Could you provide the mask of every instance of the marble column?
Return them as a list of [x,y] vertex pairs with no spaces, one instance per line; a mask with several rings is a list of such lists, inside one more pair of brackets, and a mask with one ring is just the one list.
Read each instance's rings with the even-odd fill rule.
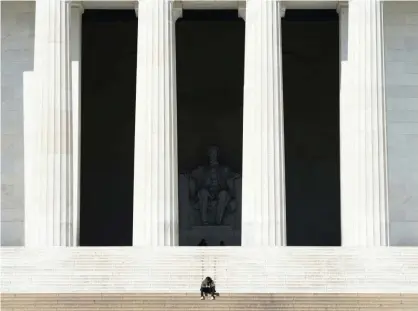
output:
[[350,0],[348,14],[348,69],[350,91],[346,93],[344,101],[346,115],[341,120],[345,132],[342,139],[341,145],[346,147],[340,151],[348,154],[341,155],[342,211],[342,246],[385,246],[389,244],[388,233],[388,203],[387,168],[386,123],[385,84],[383,29],[383,3],[379,0]]
[[354,151],[351,140],[355,116],[350,98],[352,90],[348,60],[348,3],[340,3],[337,9],[340,21],[339,25],[340,35],[340,123],[340,172],[341,210],[341,232],[354,232],[355,224],[352,218],[349,218],[353,215],[352,208],[355,205],[353,193],[354,179],[354,172],[351,167],[352,163],[351,161],[354,157]]
[[285,178],[284,171],[284,140],[283,117],[281,36],[281,16],[284,12],[279,1],[269,1],[247,0],[245,16],[246,22],[244,107],[243,134],[243,175],[242,198],[242,246],[281,246],[286,244]]
[[38,228],[37,224],[38,208],[37,192],[36,190],[37,180],[38,158],[39,160],[37,144],[39,136],[39,121],[36,97],[37,91],[37,80],[33,71],[23,72],[23,85],[24,89],[23,98],[23,117],[24,139],[24,208],[25,214],[24,218],[25,234],[25,246],[36,246],[38,242],[37,237]]
[[133,246],[175,246],[179,244],[178,231],[178,171],[177,148],[177,126],[175,44],[175,23],[181,12],[181,8],[176,8],[173,1],[165,0],[141,0],[137,2],[138,30],[136,113],[134,172]]
[[37,81],[36,107],[39,120],[39,132],[37,144],[37,156],[33,156],[37,166],[36,195],[34,206],[37,210],[33,219],[24,219],[28,222],[34,221],[33,234],[37,236],[29,246],[74,246],[73,223],[73,208],[72,123],[71,80],[69,43],[70,7],[68,1],[42,0],[36,0],[34,69]]
[[73,227],[74,241],[75,245],[79,245],[80,206],[80,162],[81,126],[81,55],[82,33],[82,16],[84,9],[81,2],[73,1],[71,4],[71,17],[70,40],[71,61],[72,93],[72,106],[73,150],[73,194],[74,214]]

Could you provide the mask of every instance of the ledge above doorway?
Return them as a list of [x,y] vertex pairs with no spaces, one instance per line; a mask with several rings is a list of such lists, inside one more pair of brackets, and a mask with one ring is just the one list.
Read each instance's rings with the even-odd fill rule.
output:
[[[178,3],[178,5],[184,9],[203,9],[201,10],[210,9],[237,9],[243,6],[244,1],[218,0],[172,0]],[[343,0],[312,0],[308,1],[302,0],[283,0],[283,6],[287,9],[336,9],[339,4],[348,2]],[[85,0],[83,1],[79,1],[85,9],[119,9],[123,10],[130,9],[134,9],[137,1],[133,0]]]

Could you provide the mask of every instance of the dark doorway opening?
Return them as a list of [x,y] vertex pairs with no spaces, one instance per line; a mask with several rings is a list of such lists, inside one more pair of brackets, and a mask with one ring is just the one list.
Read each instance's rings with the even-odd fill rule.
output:
[[136,78],[137,20],[134,10],[88,10],[83,13],[82,44],[82,94],[81,117],[81,160],[80,211],[80,246],[132,246],[133,182],[134,136]]
[[335,10],[287,10],[282,22],[283,46],[283,87],[284,109],[285,150],[287,227],[287,246],[341,246],[340,197],[339,131],[339,20]]
[[242,174],[242,110],[243,100],[245,23],[238,15],[238,10],[184,10],[182,18],[177,21],[176,28],[178,139],[179,188],[180,232],[180,245],[189,246],[196,246],[203,237],[209,245],[218,246],[222,240],[228,245],[240,245],[241,215],[240,205],[241,201],[240,178],[235,194],[238,207],[233,213],[227,209],[221,225],[215,224],[204,225],[201,216],[201,211],[191,206],[189,198],[189,179],[194,170],[200,166],[210,169],[207,151],[209,146],[217,146],[219,150],[219,165],[229,167],[231,172]]

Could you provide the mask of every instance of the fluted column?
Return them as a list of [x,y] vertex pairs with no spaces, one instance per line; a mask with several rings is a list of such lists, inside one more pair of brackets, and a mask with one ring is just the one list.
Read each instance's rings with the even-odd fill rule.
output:
[[137,8],[138,24],[137,78],[134,179],[133,243],[134,246],[173,246],[178,245],[178,199],[177,123],[175,47],[175,22],[180,12],[174,6],[173,1],[165,0],[139,0]]
[[354,172],[351,167],[354,156],[354,151],[352,143],[354,119],[356,118],[353,108],[353,103],[350,98],[352,94],[352,89],[348,59],[348,3],[340,3],[337,9],[340,21],[339,27],[340,31],[340,110],[340,176],[341,208],[341,230],[344,236],[348,232],[353,232],[356,225],[351,217],[353,216],[352,210],[355,203],[353,194],[354,178]]
[[[383,31],[383,3],[379,0],[351,0],[349,4],[348,17],[348,60],[351,91],[347,95],[346,104],[351,106],[346,115],[347,121],[352,124],[350,133],[344,137],[346,146],[351,146],[351,157],[341,157],[341,166],[346,168],[341,175],[342,185],[349,187],[350,192],[342,192],[342,215],[350,215],[342,219],[342,246],[381,246],[388,245],[388,208],[387,175],[386,124],[385,83]],[[347,200],[351,204],[345,204]]]
[[280,246],[286,244],[285,212],[284,138],[283,127],[282,76],[281,35],[281,13],[284,13],[279,1],[269,1],[247,0],[245,16],[246,21],[245,66],[243,148],[242,222],[242,246]]
[[73,209],[72,124],[71,83],[69,51],[69,31],[70,7],[67,1],[43,0],[36,0],[35,42],[35,53],[34,66],[37,83],[36,105],[38,110],[39,128],[37,154],[34,158],[37,167],[36,194],[34,205],[37,213],[31,213],[34,219],[24,219],[28,222],[34,221],[36,224],[33,230],[38,239],[32,240],[33,246],[72,246],[74,242],[73,229]]

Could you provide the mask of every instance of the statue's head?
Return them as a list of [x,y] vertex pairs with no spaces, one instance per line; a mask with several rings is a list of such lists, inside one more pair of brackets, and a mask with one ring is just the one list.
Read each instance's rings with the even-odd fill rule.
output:
[[208,153],[209,159],[212,163],[212,161],[217,161],[219,153],[219,148],[216,146],[212,146],[208,148]]

